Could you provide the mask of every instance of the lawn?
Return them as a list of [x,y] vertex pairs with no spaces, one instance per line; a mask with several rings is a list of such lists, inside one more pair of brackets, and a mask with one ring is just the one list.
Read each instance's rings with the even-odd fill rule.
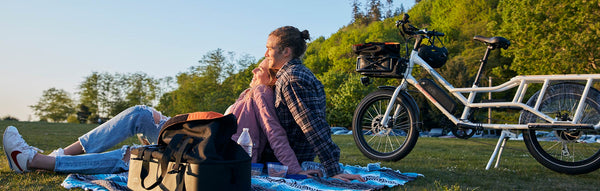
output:
[[[600,171],[575,176],[556,173],[544,167],[535,161],[528,153],[522,141],[509,141],[502,157],[499,168],[484,169],[495,146],[497,139],[472,139],[466,140],[442,138],[419,138],[417,145],[413,151],[405,158],[396,162],[381,162],[381,166],[389,167],[404,172],[415,172],[425,175],[403,186],[396,187],[388,190],[598,190],[600,186]],[[67,146],[76,140],[78,136],[92,129],[95,125],[60,124],[31,122],[22,122],[0,121],[0,133],[4,132],[6,126],[13,125],[17,127],[29,144],[44,150],[46,154],[59,147]],[[0,158],[0,190],[65,190],[59,185],[67,175],[40,171],[22,174],[17,174],[10,171],[5,156]],[[334,140],[342,150],[342,157],[340,163],[364,166],[369,163],[378,162],[369,159],[362,155],[356,147],[351,135],[333,135]],[[127,140],[123,144],[137,143],[135,137]]]

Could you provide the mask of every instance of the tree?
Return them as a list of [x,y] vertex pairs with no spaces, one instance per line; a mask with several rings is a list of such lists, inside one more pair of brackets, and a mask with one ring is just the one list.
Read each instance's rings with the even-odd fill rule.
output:
[[371,22],[380,21],[382,17],[381,8],[382,6],[380,0],[370,0],[368,4],[369,6],[367,14]]
[[67,123],[81,124],[81,121],[79,121],[77,115],[71,114],[73,115],[69,115],[66,120]]
[[117,73],[111,74],[106,72],[102,73],[94,72],[83,81],[79,87],[79,93],[82,105],[86,106],[91,114],[87,117],[89,121],[96,121],[100,118],[109,118],[116,115],[125,109],[135,105],[145,105],[152,106],[157,105],[161,95],[169,89],[172,78],[168,77],[161,79],[155,79],[142,72],[121,74]]
[[19,121],[17,118],[9,115],[2,117],[2,120],[7,121]]
[[89,121],[97,121],[98,118],[104,117],[108,117],[112,113],[111,105],[124,101],[124,98],[121,97],[122,87],[119,80],[121,77],[120,73],[113,75],[105,72],[103,73],[93,72],[90,76],[86,77],[84,81],[79,87],[79,92],[81,103],[85,105],[90,108],[91,115]]
[[93,72],[91,75],[87,76],[83,82],[79,85],[78,89],[79,89],[78,93],[80,96],[80,105],[85,106],[89,110],[90,114],[87,119],[89,121],[96,122],[99,117],[99,108],[100,102],[99,97],[100,91],[98,87],[99,79],[101,74],[97,72]]
[[324,86],[333,87],[339,87],[335,89],[326,88],[327,104],[326,110],[327,120],[330,125],[344,127],[351,127],[352,117],[357,106],[364,96],[365,95],[375,90],[375,86],[365,86],[360,83],[360,75],[352,73],[348,73],[336,71],[330,71],[321,78]]
[[83,104],[79,104],[78,110],[76,114],[78,120],[80,124],[83,124],[87,123],[88,120],[91,113],[86,105]]
[[365,14],[361,11],[361,6],[360,2],[357,1],[359,0],[353,0],[352,3],[352,14],[353,16],[352,23],[362,24],[367,22],[365,18],[366,18]]
[[133,106],[134,105],[147,105],[152,106],[154,101],[158,96],[158,88],[159,82],[153,78],[144,73],[138,73],[129,74],[124,76],[124,81],[125,87],[127,94],[125,98],[127,105]]
[[506,51],[514,60],[510,68],[520,74],[557,74],[580,73],[600,73],[599,63],[600,59],[600,18],[600,4],[596,1],[577,0],[573,1],[564,1],[552,0],[548,1],[526,0],[520,1],[506,0],[500,2],[498,11],[504,21],[500,26],[498,32],[504,34],[511,42],[511,47]]
[[[393,0],[386,0],[386,6],[383,5],[380,0],[367,0],[365,7],[366,13],[361,10],[361,3],[357,0],[353,0],[351,4],[352,8],[352,23],[362,25],[366,25],[373,22],[379,21],[383,18],[390,18],[395,16],[403,12],[399,9],[396,9],[396,11],[393,11]],[[385,8],[387,10],[382,10]]]
[[249,87],[249,83],[250,83],[253,76],[252,70],[263,60],[256,61],[251,55],[245,55],[235,61],[234,66],[238,66],[244,69],[240,70],[236,69],[226,74],[229,77],[224,80],[221,86],[223,90],[228,92],[228,104],[234,103],[240,93]]
[[384,18],[390,18],[396,16],[393,10],[393,0],[386,0],[386,9]]
[[126,90],[125,74],[116,73],[114,74],[104,73],[99,80],[100,97],[98,97],[100,102],[99,109],[99,116],[102,118],[109,118],[116,115],[122,111],[127,108],[127,103],[125,98]]
[[[232,104],[236,99],[240,92],[247,88],[252,76],[250,67],[254,67],[250,64],[255,60],[247,55],[238,60],[235,60],[236,55],[231,52],[227,53],[221,49],[216,50],[211,51],[204,55],[197,66],[190,67],[189,71],[182,73],[177,76],[177,80],[178,88],[163,95],[157,108],[167,115],[173,115],[197,111],[211,111],[224,112],[228,106]],[[240,66],[246,66],[249,67],[239,73],[235,70]]]
[[34,110],[35,115],[37,115],[42,121],[49,120],[56,122],[62,122],[66,120],[68,116],[75,113],[73,101],[65,90],[53,88],[44,91],[42,96],[36,105],[29,106]]

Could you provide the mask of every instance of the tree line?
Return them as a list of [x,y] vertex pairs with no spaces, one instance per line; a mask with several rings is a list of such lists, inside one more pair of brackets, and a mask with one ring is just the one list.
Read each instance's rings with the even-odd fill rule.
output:
[[40,121],[63,122],[63,121],[84,123],[91,122],[96,122],[114,116],[123,110],[133,105],[156,105],[158,102],[158,98],[168,90],[173,80],[169,77],[158,79],[141,72],[133,73],[119,73],[93,72],[92,74],[85,77],[83,82],[79,83],[78,90],[79,100],[75,100],[70,93],[64,90],[55,88],[51,88],[44,91],[39,101],[35,105],[29,106],[34,110],[34,114],[40,118]]
[[[450,57],[446,65],[436,70],[456,87],[469,87],[473,81],[486,47],[471,40],[475,35],[490,36],[502,36],[512,41],[509,50],[492,51],[483,78],[493,77],[495,86],[517,75],[584,73],[600,73],[599,63],[600,49],[600,6],[597,1],[519,0],[419,0],[409,11],[412,25],[446,33],[441,42],[449,49]],[[252,76],[251,70],[262,60],[245,55],[237,56],[233,53],[218,49],[205,54],[198,64],[179,74],[173,79],[155,79],[142,73],[135,74],[115,74],[93,73],[80,85],[78,107],[73,100],[70,107],[62,107],[68,113],[61,118],[44,117],[53,121],[61,121],[82,111],[82,105],[91,113],[86,119],[93,122],[96,117],[112,117],[122,109],[139,104],[154,106],[168,116],[195,111],[212,111],[223,112],[249,84]],[[353,113],[360,100],[379,85],[398,85],[398,79],[374,79],[373,85],[363,86],[360,82],[360,75],[355,72],[356,55],[351,50],[351,45],[369,42],[404,42],[395,27],[395,21],[400,19],[405,11],[403,7],[390,7],[392,1],[369,0],[362,2],[352,0],[352,21],[327,38],[319,37],[309,43],[303,61],[324,84],[327,97],[327,120],[331,125],[350,127]],[[421,97],[413,94],[418,101],[425,127],[443,126],[448,125],[440,113]],[[493,118],[510,120],[519,112],[496,113]],[[511,92],[494,94],[494,98],[512,99]],[[413,75],[418,78],[428,77],[418,68],[413,68]],[[40,118],[46,114],[37,112],[36,105],[44,106],[41,101],[32,107]],[[49,95],[62,94],[59,90],[47,90]],[[57,99],[53,102],[70,103],[62,99]],[[482,81],[481,86],[489,85],[486,81]],[[111,89],[110,84],[120,86]]]

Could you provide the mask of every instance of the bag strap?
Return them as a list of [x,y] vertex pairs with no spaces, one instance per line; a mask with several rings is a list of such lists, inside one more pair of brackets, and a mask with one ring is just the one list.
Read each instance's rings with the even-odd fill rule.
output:
[[194,139],[190,137],[185,136],[185,138],[183,142],[179,145],[179,149],[173,154],[176,160],[174,170],[168,173],[178,173],[176,177],[176,182],[177,184],[176,191],[183,191],[183,188],[185,188],[184,173],[186,169],[187,166],[181,164],[184,155],[189,149],[188,147],[189,143],[194,141]]
[[185,136],[184,142],[183,140],[181,144],[182,145],[178,145],[179,148],[177,150],[173,155],[175,159],[175,169],[181,169],[178,167],[180,167],[184,154],[187,152],[188,148],[187,148],[190,142],[194,140],[190,137]]
[[149,163],[151,159],[152,151],[147,149],[144,150],[143,155],[142,170],[141,168],[140,175],[142,188],[147,189],[145,190],[150,190],[154,188],[160,184],[164,178],[167,172],[169,160],[171,159],[172,151],[175,150],[182,140],[184,135],[182,134],[176,134],[172,139],[166,148],[163,154],[161,159],[159,159],[159,165],[161,169],[161,173],[160,175],[153,184],[147,187],[145,185],[145,180],[149,173]]

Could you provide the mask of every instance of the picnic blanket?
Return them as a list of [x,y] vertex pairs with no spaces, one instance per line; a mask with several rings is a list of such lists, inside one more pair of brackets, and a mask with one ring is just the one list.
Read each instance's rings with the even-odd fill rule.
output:
[[[405,173],[385,167],[381,167],[379,163],[372,163],[364,167],[356,165],[353,166],[340,164],[344,173],[361,175],[367,182],[360,182],[356,180],[350,182],[346,182],[333,178],[310,178],[297,180],[297,179],[288,178],[270,177],[265,175],[259,176],[253,176],[251,181],[252,185],[252,190],[264,190],[269,191],[289,190],[293,191],[300,190],[342,190],[346,191],[355,190],[379,190],[388,187],[393,187],[402,185],[423,175],[416,173]],[[68,189],[75,188],[81,188],[85,190],[101,191],[108,190],[128,190],[127,186],[127,172],[119,174],[98,174],[92,175],[70,174],[60,185]]]

